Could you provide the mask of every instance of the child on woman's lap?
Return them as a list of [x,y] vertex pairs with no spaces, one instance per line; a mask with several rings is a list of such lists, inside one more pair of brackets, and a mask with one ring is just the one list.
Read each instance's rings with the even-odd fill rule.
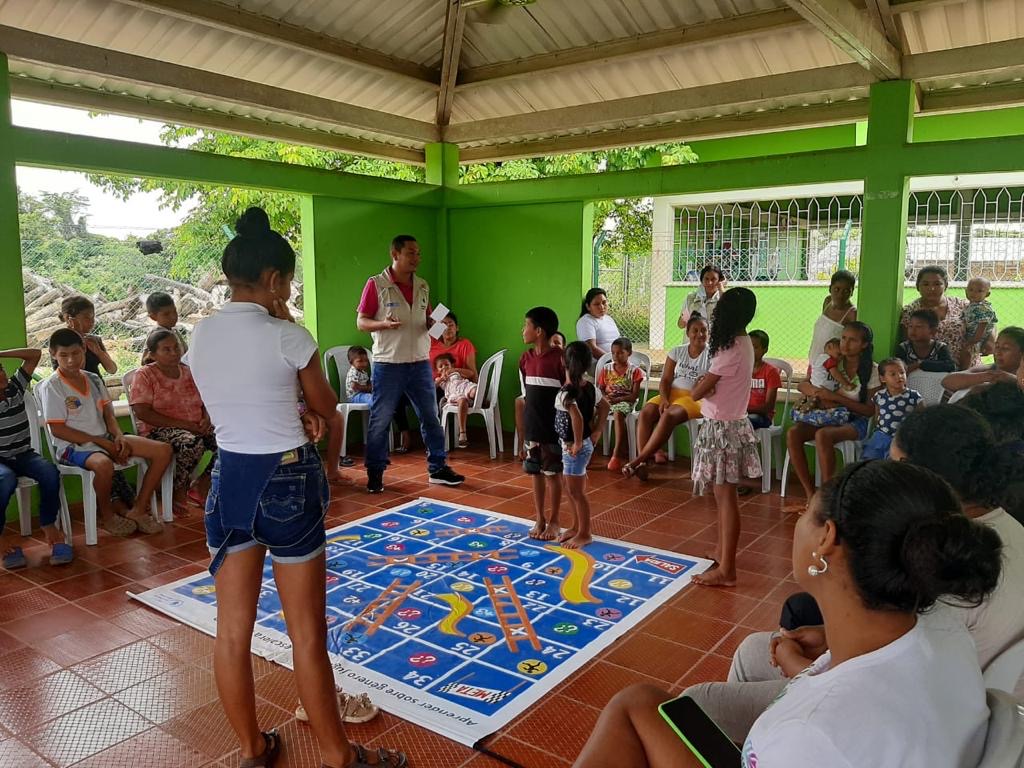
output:
[[884,388],[876,393],[872,399],[875,404],[877,422],[875,431],[863,444],[862,459],[888,459],[891,443],[900,425],[906,417],[916,409],[924,407],[923,397],[920,393],[907,387],[907,372],[901,359],[889,358],[878,364],[879,376]]
[[442,353],[435,358],[436,385],[442,388],[446,399],[449,405],[456,405],[458,409],[459,429],[458,448],[466,448],[468,444],[466,427],[469,407],[472,400],[477,396],[477,384],[463,377],[454,367],[455,363],[454,357],[448,353]]
[[[816,387],[821,387],[834,391],[838,389],[851,389],[857,386],[855,379],[849,379],[839,364],[841,356],[841,344],[839,338],[832,338],[825,345],[823,353],[816,357],[811,367],[810,382]],[[805,413],[820,408],[821,404],[815,397],[803,396],[793,405],[793,410],[799,413]]]
[[719,301],[712,326],[709,348],[712,362],[710,370],[697,385],[692,394],[695,399],[703,399],[702,414],[705,420],[696,442],[692,468],[695,494],[701,495],[710,485],[713,489],[718,513],[718,537],[717,564],[707,572],[694,577],[694,583],[706,586],[734,586],[736,582],[736,552],[740,529],[737,488],[744,480],[762,476],[757,440],[747,415],[755,353],[746,329],[756,310],[756,298],[751,290],[744,288],[732,288]]
[[555,401],[555,429],[560,441],[562,453],[563,479],[573,510],[574,524],[558,537],[558,541],[571,550],[581,548],[592,542],[590,505],[586,497],[586,469],[600,438],[610,407],[598,388],[584,378],[593,357],[587,344],[577,341],[568,345],[565,352],[565,363],[569,383],[560,390]]
[[597,387],[602,392],[614,418],[615,439],[613,455],[607,466],[609,471],[617,472],[622,469],[624,460],[628,460],[627,414],[633,412],[644,378],[644,371],[631,363],[632,343],[629,338],[621,337],[613,342],[611,348],[612,360],[598,372]]

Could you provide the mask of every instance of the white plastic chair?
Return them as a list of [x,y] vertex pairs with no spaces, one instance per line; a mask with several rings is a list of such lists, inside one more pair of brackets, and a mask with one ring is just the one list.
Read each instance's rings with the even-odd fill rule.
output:
[[[651,361],[649,355],[641,352],[635,352],[630,355],[629,362],[643,371],[644,377],[641,392],[632,410],[626,416],[626,426],[628,442],[628,454],[631,461],[636,457],[638,450],[636,443],[636,432],[639,413],[649,396],[651,373]],[[604,430],[604,456],[610,455],[612,446],[611,434],[616,415],[610,412]],[[611,360],[611,353],[606,353],[598,359],[595,368],[597,375]]]
[[[173,511],[173,487],[176,459],[173,453],[171,461],[161,480],[161,486],[160,493],[162,505],[162,519],[166,522],[172,522],[174,518]],[[123,374],[122,381],[126,397],[130,403],[130,390],[138,369],[132,369]],[[133,431],[137,436],[139,433],[138,422],[133,409],[129,406],[129,414]],[[138,474],[137,487],[141,487],[142,473],[141,469]],[[155,511],[157,500],[155,493],[152,502]]]
[[917,370],[907,375],[907,388],[918,391],[922,396],[926,405],[937,405],[942,402],[945,392],[942,381],[949,374],[945,372],[929,372]]
[[[468,411],[468,415],[482,415],[486,425],[491,459],[496,458],[496,451],[504,452],[499,407],[499,388],[504,356],[506,349],[502,349],[485,360],[479,370],[476,393]],[[452,416],[452,423],[457,425],[458,406],[442,401],[440,418],[445,437],[446,445],[450,445],[449,438],[448,417]]]
[[[97,499],[93,482],[93,471],[78,467],[56,462],[58,470],[62,477],[70,476],[79,478],[81,482],[86,534],[86,545],[96,545],[98,540],[97,521]],[[140,457],[132,456],[126,464],[121,465],[115,464],[115,470],[126,470],[133,466],[137,467],[141,477],[148,467],[148,463]],[[43,431],[50,453],[55,459],[58,455],[49,425]],[[156,509],[154,504],[154,518]],[[45,411],[43,415],[45,420]]]
[[[21,536],[31,536],[32,528],[31,488],[37,484],[35,480],[23,476],[18,478],[18,483],[16,491],[19,513]],[[37,454],[42,455],[40,433],[40,412],[38,403],[31,391],[24,391],[24,406],[30,430],[30,446]],[[70,512],[65,492],[61,484],[59,490],[60,511],[58,517],[60,527],[64,534],[65,543],[70,544],[72,539]]]
[[[862,450],[862,440],[844,440],[834,445],[834,450],[840,454],[845,467],[859,460]],[[790,455],[787,449],[784,461],[781,482],[781,497],[785,498],[787,489],[790,460]],[[820,468],[820,462],[815,458],[815,486],[820,487],[822,483]],[[814,440],[804,442],[804,447],[815,448],[816,444]],[[867,433],[869,437],[873,429],[874,421],[873,417],[869,423]]]
[[990,662],[983,672],[986,688],[1002,691],[1013,695],[1024,673],[1024,638],[1007,648]]
[[[774,452],[777,446],[778,456],[783,457],[783,427],[781,423],[774,424],[769,427],[755,430],[755,435],[759,441],[762,467],[762,493],[769,493],[771,489]],[[782,415],[781,422],[785,421],[790,399],[790,385],[793,375],[792,365],[784,360],[766,357],[763,361],[779,369],[782,382],[782,389],[785,393],[781,411],[776,403],[776,420],[780,411]],[[783,477],[783,468],[781,464],[776,468],[779,479]]]
[[[334,362],[339,378],[339,386],[337,410],[342,414],[344,426],[342,434],[341,451],[341,456],[347,456],[347,434],[349,423],[349,414],[360,413],[362,424],[363,440],[365,444],[369,431],[369,420],[370,404],[348,402],[346,398],[345,385],[347,374],[351,366],[348,359],[348,352],[352,345],[343,345],[330,348],[324,353],[324,372],[326,376],[329,371],[329,362]],[[393,435],[389,426],[388,434],[389,450],[393,449]],[[368,349],[367,354],[372,366],[372,354]]]
[[682,426],[687,427],[691,462],[695,453],[695,448],[700,429],[703,425],[705,420],[702,418],[690,419],[676,427],[669,437],[667,454],[670,461],[674,461],[676,457],[675,442],[675,430]]
[[978,768],[1019,768],[1024,765],[1024,713],[1018,702],[1010,695],[1002,691],[989,689],[986,693],[986,702],[990,711],[984,748]]

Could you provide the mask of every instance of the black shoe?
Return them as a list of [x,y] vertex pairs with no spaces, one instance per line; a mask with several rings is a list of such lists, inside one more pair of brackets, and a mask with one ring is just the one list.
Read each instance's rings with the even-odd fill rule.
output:
[[354,460],[350,457],[346,456],[341,456],[339,460],[339,467],[349,468],[354,466],[355,464]]
[[450,467],[446,465],[441,469],[429,474],[429,483],[434,484],[441,484],[451,486],[456,486],[464,483],[465,477],[454,472]]
[[383,470],[367,470],[368,479],[367,482],[367,491],[371,494],[378,494],[382,493],[384,489],[383,478]]

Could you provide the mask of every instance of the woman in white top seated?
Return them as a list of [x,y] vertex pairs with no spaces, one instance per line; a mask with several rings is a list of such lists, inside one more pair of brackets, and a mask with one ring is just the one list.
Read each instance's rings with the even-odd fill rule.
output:
[[[990,427],[980,415],[963,406],[941,405],[913,412],[902,424],[891,447],[891,457],[930,469],[944,478],[952,487],[968,517],[995,530],[1003,543],[1003,566],[998,588],[979,606],[961,606],[942,598],[933,614],[961,623],[970,632],[983,670],[1001,653],[1024,637],[1024,528],[1003,506],[1019,503],[1013,484],[1024,475],[1024,460],[996,441]],[[779,623],[787,629],[777,633],[757,632],[748,635],[735,651],[727,682],[699,683],[683,692],[695,700],[734,741],[743,742],[753,723],[783,691],[788,678],[796,675],[826,650],[821,615],[810,596],[803,592],[788,599]],[[1024,698],[1024,683],[1018,683],[1017,697]]]
[[707,265],[701,271],[699,275],[701,286],[686,296],[677,321],[677,328],[685,329],[690,318],[695,313],[699,314],[709,322],[713,323],[713,312],[726,287],[725,277],[721,269],[714,265]]
[[615,321],[608,313],[608,302],[605,290],[598,287],[589,289],[583,299],[581,306],[581,312],[576,325],[577,340],[586,343],[595,361],[607,353],[611,353],[611,344],[621,335]]
[[[888,766],[928,766],[932,768],[974,768],[983,753],[989,716],[984,684],[971,637],[963,626],[920,621],[918,616],[944,595],[978,606],[995,588],[1000,576],[1002,546],[997,532],[966,517],[949,485],[931,471],[905,462],[871,461],[856,463],[821,489],[795,527],[792,558],[795,577],[820,605],[829,650],[788,684],[780,697],[758,718],[743,745],[741,763],[745,768],[882,768]],[[700,765],[661,716],[656,707],[673,696],[652,686],[629,687],[610,701],[576,764],[580,768],[677,768]]]
[[320,749],[323,765],[332,768],[403,768],[405,755],[380,749],[371,753],[347,741],[339,712],[333,672],[327,652],[325,531],[324,519],[330,493],[316,446],[306,436],[299,407],[298,390],[317,425],[314,441],[323,436],[326,420],[333,416],[337,400],[324,375],[316,342],[308,331],[292,322],[286,306],[295,269],[295,254],[288,242],[271,228],[265,211],[250,207],[236,224],[237,235],[225,248],[221,266],[232,290],[232,301],[197,326],[187,359],[216,432],[219,450],[206,507],[205,524],[217,594],[217,630],[213,667],[221,702],[240,743],[241,768],[275,765],[282,742],[276,730],[262,733],[258,725],[250,649],[268,549],[290,639],[297,691]]

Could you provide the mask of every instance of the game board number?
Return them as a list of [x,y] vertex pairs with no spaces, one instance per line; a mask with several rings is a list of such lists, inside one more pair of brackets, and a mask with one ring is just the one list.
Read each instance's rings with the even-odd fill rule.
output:
[[342,575],[347,576],[351,578],[357,578],[365,575],[365,572],[355,569],[347,569],[342,571]]
[[424,675],[411,671],[402,678],[404,682],[411,682],[415,687],[422,688],[430,683],[434,679],[432,676]]
[[400,621],[396,623],[396,628],[405,634],[414,634],[422,628],[419,626],[406,621]]
[[664,585],[671,583],[671,580],[667,578],[659,576],[651,576],[648,581],[653,584]]
[[543,601],[549,597],[548,593],[544,593],[536,591],[529,591],[525,597],[530,600]]
[[642,604],[642,600],[635,598],[625,596],[621,596],[616,601],[617,603],[634,607],[638,606]]
[[362,601],[357,597],[353,596],[349,596],[342,599],[343,603],[352,605],[356,604],[360,604]]
[[472,656],[482,649],[478,646],[464,642],[459,642],[454,645],[455,652],[468,656]]
[[356,663],[360,663],[370,657],[370,652],[354,647],[350,647],[343,650],[341,654],[344,657]]

